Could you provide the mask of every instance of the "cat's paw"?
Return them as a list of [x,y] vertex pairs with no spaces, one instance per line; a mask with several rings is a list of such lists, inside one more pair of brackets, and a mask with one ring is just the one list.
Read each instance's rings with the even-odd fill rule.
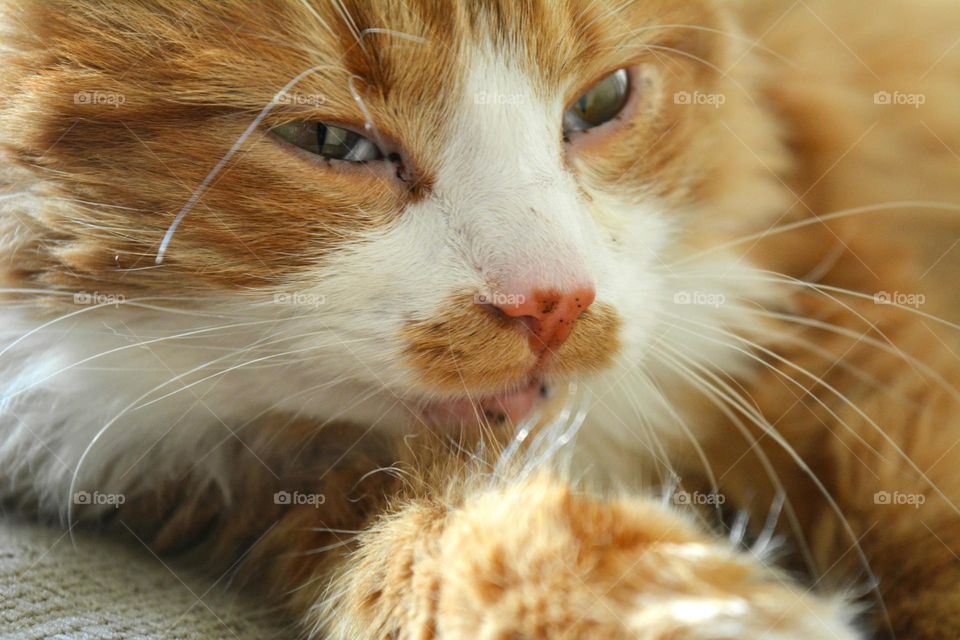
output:
[[704,535],[690,522],[656,503],[642,500],[602,501],[574,494],[563,484],[542,478],[475,496],[454,510],[420,505],[413,512],[383,523],[361,551],[327,619],[334,637],[442,638],[446,640],[651,639],[720,640],[724,639],[805,640],[821,638],[852,640],[858,637],[849,622],[849,611],[840,603],[817,598],[754,559]]

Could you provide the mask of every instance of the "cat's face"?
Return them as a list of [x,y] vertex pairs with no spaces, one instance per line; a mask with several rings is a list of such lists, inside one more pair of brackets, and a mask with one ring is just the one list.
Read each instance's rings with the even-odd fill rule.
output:
[[23,101],[3,112],[6,126],[21,117],[10,147],[21,162],[49,170],[49,193],[67,198],[49,209],[16,278],[51,287],[146,296],[191,297],[193,306],[246,318],[278,318],[285,341],[278,349],[300,354],[276,382],[286,390],[329,382],[396,398],[429,416],[470,413],[467,396],[519,419],[530,410],[544,382],[600,371],[641,357],[677,287],[668,284],[671,261],[737,221],[715,219],[737,207],[715,184],[744,152],[726,151],[720,139],[742,115],[729,110],[744,97],[724,96],[720,63],[733,49],[713,3],[669,0],[538,2],[325,2],[229,3],[189,1],[102,6],[81,2],[43,3],[21,15],[43,39],[45,64],[29,59],[33,74],[8,72]]

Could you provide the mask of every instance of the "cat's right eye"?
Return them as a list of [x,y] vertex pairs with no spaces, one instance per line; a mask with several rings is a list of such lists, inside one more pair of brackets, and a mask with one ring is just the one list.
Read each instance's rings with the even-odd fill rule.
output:
[[376,144],[368,138],[349,129],[334,125],[318,122],[294,122],[275,127],[271,131],[280,138],[308,152],[328,159],[359,163],[383,159],[385,155]]
[[592,87],[578,99],[565,113],[563,119],[564,134],[568,136],[572,133],[584,131],[594,128],[611,120],[618,116],[627,104],[630,89],[628,72],[623,68],[609,75]]

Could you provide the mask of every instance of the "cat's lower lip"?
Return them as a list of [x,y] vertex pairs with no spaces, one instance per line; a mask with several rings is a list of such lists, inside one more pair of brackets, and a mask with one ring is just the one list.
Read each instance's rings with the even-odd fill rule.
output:
[[531,415],[539,408],[547,394],[547,385],[539,380],[534,380],[518,389],[475,398],[463,398],[432,403],[422,409],[423,416],[429,423],[439,426],[445,426],[484,423],[489,424],[510,423],[517,424]]

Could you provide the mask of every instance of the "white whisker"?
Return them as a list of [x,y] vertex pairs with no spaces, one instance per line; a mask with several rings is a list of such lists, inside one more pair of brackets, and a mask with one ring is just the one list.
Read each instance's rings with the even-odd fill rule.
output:
[[896,211],[907,209],[926,209],[943,211],[960,212],[960,205],[942,202],[920,201],[894,201],[886,203],[857,207],[804,219],[796,222],[781,225],[760,232],[754,233],[723,243],[712,246],[703,251],[686,255],[666,266],[672,268],[699,260],[706,256],[738,246],[787,232],[839,219],[871,213]]

